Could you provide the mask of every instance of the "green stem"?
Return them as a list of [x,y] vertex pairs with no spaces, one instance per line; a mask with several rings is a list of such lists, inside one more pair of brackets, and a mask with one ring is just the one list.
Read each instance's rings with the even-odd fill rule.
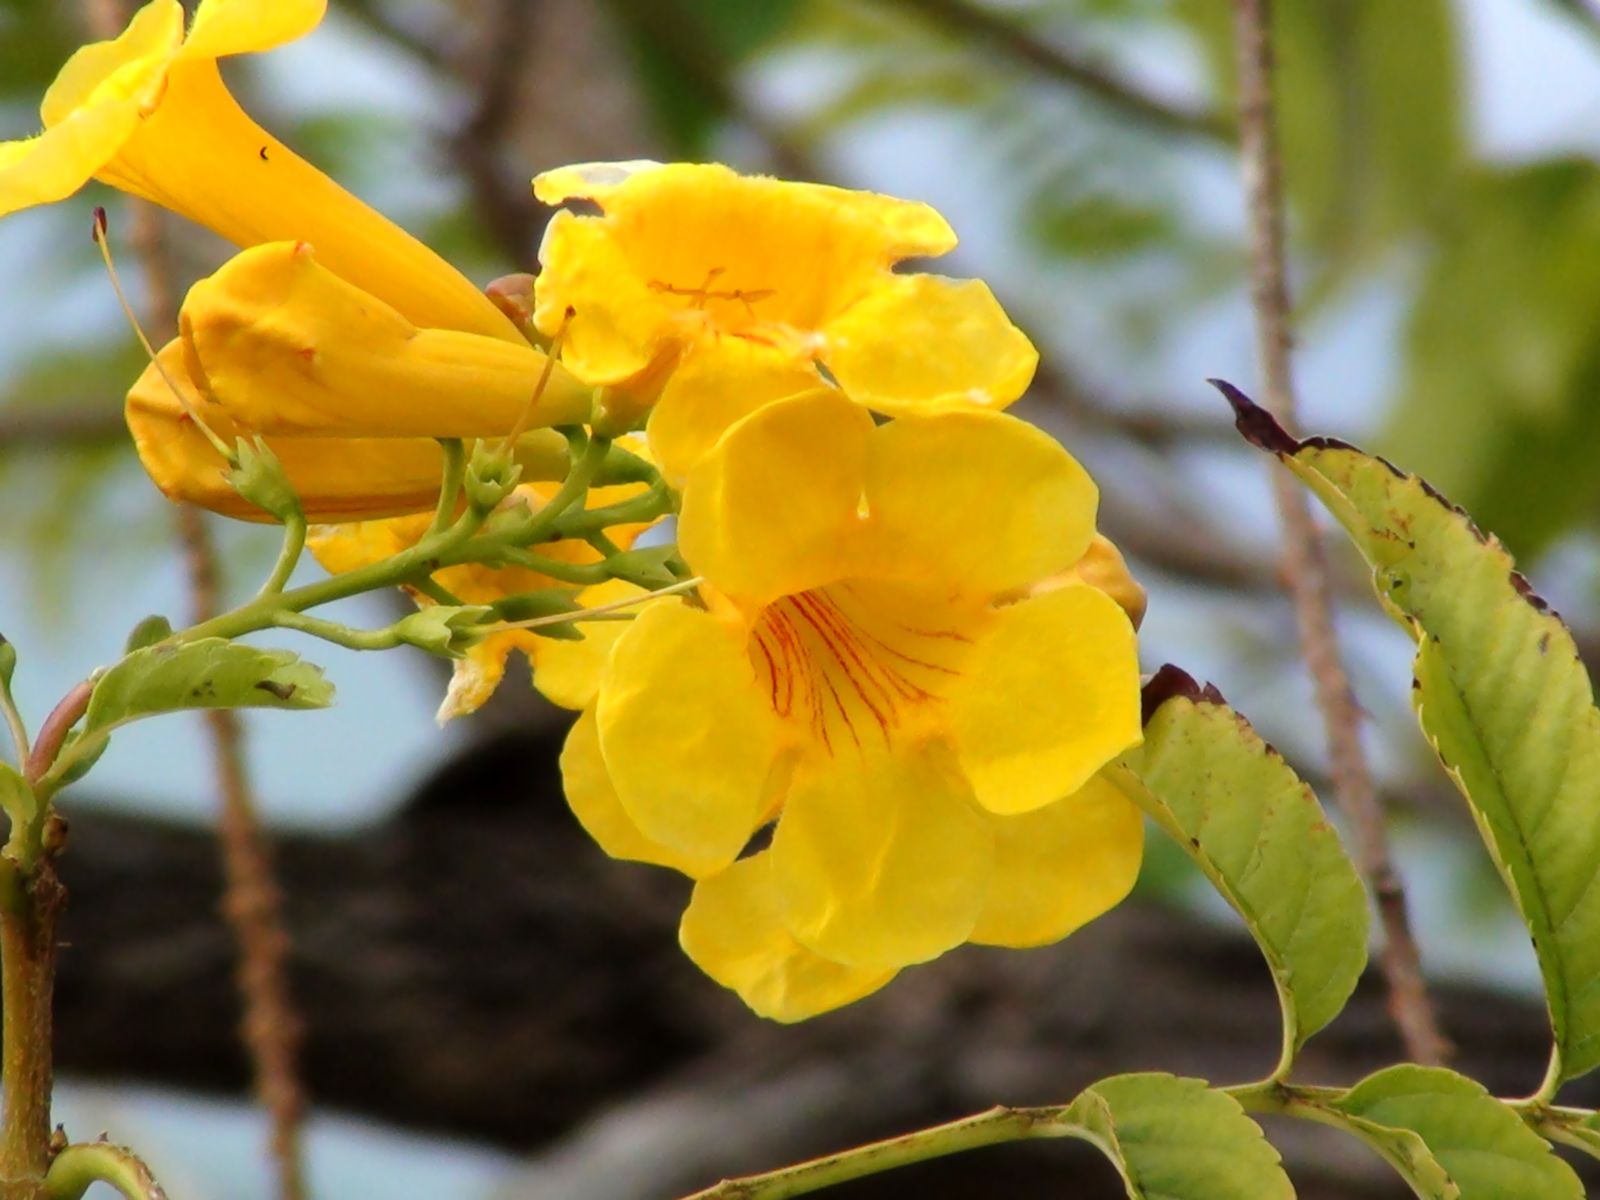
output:
[[303,514],[294,514],[285,520],[283,541],[278,558],[271,573],[257,595],[270,596],[280,594],[299,561],[305,546],[307,534],[307,522]]
[[1031,1138],[1074,1136],[1079,1130],[1061,1119],[1064,1110],[1058,1107],[1013,1108],[999,1106],[986,1112],[934,1127],[870,1144],[767,1173],[728,1179],[685,1200],[783,1200],[911,1164],[985,1146]]
[[463,600],[433,579],[427,577],[414,580],[409,585],[415,590],[442,605],[457,607],[464,605]]
[[25,723],[11,693],[9,686],[0,681],[0,711],[7,727],[15,749],[17,765],[20,769],[26,763],[30,754],[30,745]]
[[581,503],[611,449],[611,440],[596,434],[590,436],[583,450],[576,458],[568,475],[554,496],[515,531],[515,537],[508,539],[525,546],[550,540],[550,536],[556,532],[558,523],[573,505]]
[[402,642],[391,628],[373,630],[359,629],[290,611],[275,613],[272,619],[272,626],[306,634],[353,650],[384,650],[398,647]]
[[1536,1092],[1528,1099],[1527,1106],[1531,1108],[1546,1108],[1553,1101],[1563,1082],[1564,1070],[1559,1046],[1553,1047],[1546,1074]]
[[617,525],[649,522],[671,510],[671,492],[664,483],[657,483],[642,495],[612,505],[570,513],[555,522],[551,531],[567,537],[586,538],[590,535]]
[[117,1189],[128,1200],[166,1200],[166,1194],[154,1178],[148,1166],[128,1149],[105,1142],[70,1145],[59,1153],[51,1164],[44,1180],[44,1191],[49,1200],[80,1200],[94,1183],[105,1183]]
[[438,502],[429,533],[437,533],[446,529],[453,519],[462,487],[466,463],[465,447],[461,439],[439,439],[443,460],[442,479]]
[[41,857],[21,882],[19,906],[0,910],[0,1086],[4,1086],[0,1120],[0,1200],[34,1200],[50,1163],[51,1101],[53,1078],[52,1039],[52,1006],[57,920],[65,896],[49,857]]
[[520,567],[532,570],[564,582],[585,585],[591,585],[604,582],[612,577],[603,562],[597,563],[574,563],[558,561],[529,551],[513,547],[506,547],[502,552],[505,561]]

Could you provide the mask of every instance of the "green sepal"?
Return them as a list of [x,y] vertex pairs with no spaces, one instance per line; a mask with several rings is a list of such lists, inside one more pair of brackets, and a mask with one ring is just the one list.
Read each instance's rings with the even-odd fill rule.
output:
[[522,593],[497,600],[489,607],[498,619],[508,622],[517,622],[579,611],[581,607],[577,601],[575,590],[567,588],[549,588]]
[[1584,1188],[1575,1173],[1518,1114],[1475,1081],[1448,1070],[1407,1064],[1380,1070],[1324,1107],[1343,1118],[1339,1123],[1374,1147],[1401,1175],[1422,1200],[1583,1200]]
[[517,485],[522,473],[521,467],[516,461],[513,450],[494,440],[479,440],[475,445],[464,476],[463,490],[469,505],[480,514],[493,511]]
[[303,517],[301,502],[277,456],[262,438],[258,436],[251,439],[239,437],[235,445],[235,462],[224,474],[227,481],[241,497],[283,523],[299,520]]
[[1295,1193],[1276,1150],[1266,1141],[1260,1128],[1231,1096],[1211,1089],[1203,1080],[1154,1073],[1125,1075],[1102,1080],[1082,1092],[1062,1114],[1062,1121],[1078,1126],[1068,1134],[1091,1142],[1103,1151],[1121,1173],[1129,1200],[1293,1200]]
[[160,614],[153,614],[141,620],[130,632],[125,643],[124,652],[129,653],[146,648],[168,638],[173,631],[169,620]]
[[493,612],[488,606],[474,605],[453,606],[430,605],[391,625],[391,631],[400,642],[446,657],[461,658],[468,649],[482,640],[485,632],[480,628],[493,617]]
[[1383,607],[1418,644],[1411,698],[1422,730],[1467,805],[1530,933],[1544,984],[1556,1049],[1546,1091],[1600,1065],[1600,719],[1588,674],[1569,630],[1517,573],[1510,555],[1425,482],[1345,443],[1319,438],[1296,440],[1237,389],[1218,384],[1235,408],[1240,430],[1253,444],[1274,454],[1312,490],[1344,528],[1373,570],[1373,583]]
[[1107,770],[1105,778],[1128,794],[1187,853],[1243,921],[1266,959],[1279,995],[1283,1018],[1283,1045],[1278,1074],[1285,1072],[1306,1040],[1343,1010],[1366,964],[1369,911],[1362,882],[1315,796],[1288,764],[1213,688],[1202,688],[1184,672],[1167,665],[1144,687],[1145,730],[1143,743]]

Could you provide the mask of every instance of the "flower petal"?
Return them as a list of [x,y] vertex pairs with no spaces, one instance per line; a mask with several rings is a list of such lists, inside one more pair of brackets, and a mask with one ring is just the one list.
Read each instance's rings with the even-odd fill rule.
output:
[[978,280],[956,281],[929,274],[890,276],[826,326],[822,360],[844,390],[863,404],[893,416],[946,407],[1004,408],[1023,394],[1033,377],[1039,355],[1026,336],[1012,324],[986,285]]
[[1075,792],[1115,755],[1141,741],[1139,678],[1135,637],[1127,615],[1107,594],[1086,585],[1074,584],[1031,597],[1000,610],[971,652],[960,683],[948,693],[950,725],[956,735],[960,761],[981,804],[992,812],[1009,815],[1029,812]]
[[769,404],[733,425],[692,470],[683,493],[678,544],[690,567],[728,595],[757,605],[837,579],[856,529],[869,443],[874,434],[870,415],[834,390],[819,390]]
[[663,165],[650,159],[625,161],[574,164],[544,172],[535,177],[532,185],[536,199],[548,205],[557,205],[572,199],[602,199],[621,187],[635,174],[659,168]]
[[771,854],[765,852],[734,862],[725,871],[698,882],[680,928],[680,943],[690,959],[718,983],[735,991],[756,1014],[782,1022],[795,1022],[848,1004],[879,989],[894,977],[894,970],[849,967],[823,958],[796,942],[783,925],[772,875]]
[[520,649],[531,658],[542,647],[536,635],[522,631],[509,631],[492,635],[468,649],[464,656],[452,663],[452,675],[445,697],[436,713],[436,721],[442,726],[455,719],[475,712],[490,699],[502,680],[511,652]]
[[215,57],[267,50],[303,36],[315,28],[325,16],[326,0],[201,0],[182,52],[184,57]]
[[602,755],[594,709],[583,711],[569,732],[561,754],[560,763],[566,798],[576,818],[602,850],[611,857],[665,866],[696,878],[707,875],[724,865],[720,858],[707,859],[680,853],[649,839],[641,832],[621,804]]
[[847,753],[797,769],[772,843],[774,869],[785,921],[800,942],[827,958],[859,967],[894,968],[931,959],[967,939],[983,907],[993,868],[993,833],[946,746],[929,741],[861,755]]
[[642,374],[668,346],[671,310],[634,270],[604,223],[561,211],[547,225],[539,253],[542,270],[535,284],[534,326],[547,337],[562,336],[561,357],[565,366],[589,386],[622,385]]
[[769,808],[768,787],[778,753],[779,728],[764,695],[758,692],[741,636],[711,615],[676,601],[661,601],[645,608],[616,642],[596,707],[602,753],[622,804],[644,836],[677,852],[706,862],[729,863],[740,853]]
[[1093,536],[1098,491],[1088,474],[1058,443],[1036,428],[1006,415],[973,410],[899,419],[875,430],[870,443],[866,483],[869,535],[860,548],[880,574],[947,581],[979,594],[995,594],[1031,584],[1080,560]]
[[652,453],[669,483],[681,486],[689,471],[733,423],[773,401],[818,389],[823,380],[813,365],[771,348],[739,338],[724,338],[693,349],[672,372],[649,417],[648,434]]
[[[437,441],[421,438],[270,438],[267,443],[277,455],[311,523],[339,523],[433,510],[442,476],[442,458]],[[181,389],[194,409],[206,404],[185,371],[182,345],[174,339],[157,355],[161,367],[148,366],[128,394],[125,414],[140,460],[159,489],[172,500],[191,503],[239,520],[271,521],[266,513],[245,501],[224,479],[224,462],[186,413],[168,383]],[[519,441],[518,459],[530,479],[564,473],[566,453],[560,436],[543,429]],[[226,443],[249,432],[212,406],[205,419]]]
[[1120,551],[1110,540],[1097,533],[1083,557],[1066,572],[1063,579],[1085,583],[1106,593],[1124,610],[1136,630],[1141,625],[1147,606],[1147,598],[1144,589],[1132,576]]
[[[534,678],[535,687],[551,702],[568,709],[583,710],[594,704],[603,671],[615,642],[628,629],[628,623],[619,621],[589,621],[581,624],[582,640],[545,639],[537,660]],[[582,606],[591,607],[645,594],[639,587],[619,579],[585,589],[581,597]]]
[[[180,48],[184,37],[184,11],[178,0],[152,0],[135,13],[122,33],[114,39],[83,45],[64,64],[42,99],[40,113],[47,129],[64,121],[76,110],[89,102],[122,98],[141,98],[145,88],[159,85],[172,55]],[[115,83],[104,91],[100,89],[115,77]]]
[[36,205],[52,203],[74,194],[123,146],[139,124],[138,104],[132,100],[115,100],[85,108],[34,138],[0,143],[0,217]]
[[1025,814],[990,818],[996,844],[996,868],[986,905],[970,938],[975,943],[1022,948],[1054,943],[1119,903],[1132,889],[1141,865],[1144,832],[1141,812],[1122,792],[1097,776],[1073,795]]
[[[181,312],[189,372],[206,396],[238,421],[261,432],[301,435],[484,437],[506,434],[527,408],[547,359],[529,345],[450,330],[416,328],[394,309],[323,268],[306,244],[272,243],[244,251],[191,289]],[[591,406],[588,391],[557,367],[529,424],[537,426],[582,421]]]

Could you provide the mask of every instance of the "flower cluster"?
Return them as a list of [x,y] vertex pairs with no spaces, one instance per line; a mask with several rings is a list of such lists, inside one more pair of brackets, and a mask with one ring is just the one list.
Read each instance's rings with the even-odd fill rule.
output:
[[[398,638],[460,659],[445,715],[472,710],[494,689],[512,648],[533,656],[538,687],[579,713],[561,759],[567,796],[579,820],[610,855],[668,866],[696,880],[680,936],[690,958],[762,1014],[789,1021],[837,1007],[963,942],[1026,947],[1057,940],[1118,902],[1133,884],[1143,847],[1139,812],[1099,772],[1140,737],[1135,627],[1144,601],[1114,548],[1095,532],[1097,489],[1078,463],[1046,434],[1002,411],[1029,386],[1037,354],[981,282],[895,269],[954,248],[951,228],[928,206],[878,195],[744,176],[717,165],[587,164],[540,174],[534,191],[555,206],[534,282],[511,280],[487,293],[259,129],[222,88],[217,58],[272,47],[315,26],[323,0],[203,0],[186,32],[178,0],[151,0],[119,39],[80,50],[45,99],[40,137],[0,146],[0,212],[64,197],[94,177],[210,226],[242,251],[187,294],[178,334],[128,393],[127,415],[142,461],[164,493],[232,516],[259,519],[217,447],[261,438],[311,521],[313,553],[340,578],[362,580],[389,564],[430,615]],[[675,508],[678,542],[643,550],[635,540]]]

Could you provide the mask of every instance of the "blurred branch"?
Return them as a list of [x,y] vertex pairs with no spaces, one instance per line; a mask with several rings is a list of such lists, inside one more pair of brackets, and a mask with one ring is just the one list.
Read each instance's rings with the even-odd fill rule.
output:
[[[1325,553],[1304,492],[1285,471],[1273,469],[1272,482],[1284,531],[1284,571],[1299,623],[1303,653],[1312,675],[1326,730],[1334,791],[1356,834],[1359,863],[1375,899],[1385,933],[1380,961],[1389,989],[1392,1014],[1413,1062],[1438,1065],[1450,1048],[1439,1029],[1423,978],[1418,951],[1410,928],[1403,887],[1390,859],[1383,806],[1375,791],[1360,736],[1361,712],[1340,657]],[[1294,429],[1296,404],[1290,355],[1290,308],[1284,250],[1284,204],[1272,85],[1271,0],[1234,0],[1240,105],[1241,158],[1245,177],[1251,261],[1251,294],[1266,404],[1290,430]]]
[[1037,38],[1014,20],[970,0],[877,0],[877,4],[907,9],[961,37],[976,40],[1046,76],[1095,98],[1116,113],[1163,133],[1198,136],[1217,142],[1230,142],[1235,132],[1230,121],[1222,114],[1183,107],[1143,91],[1064,48]]
[[76,404],[69,401],[60,405],[61,411],[12,410],[0,405],[0,453],[26,448],[111,443],[120,443],[127,435],[120,411],[102,409],[84,404],[80,412]]

